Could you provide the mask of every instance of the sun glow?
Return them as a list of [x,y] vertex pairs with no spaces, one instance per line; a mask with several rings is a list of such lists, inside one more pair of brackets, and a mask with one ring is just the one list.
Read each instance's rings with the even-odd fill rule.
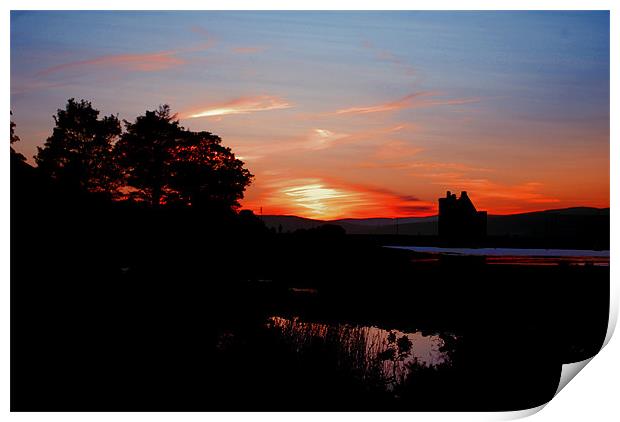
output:
[[280,190],[283,194],[291,198],[294,203],[301,207],[309,210],[316,216],[323,216],[333,213],[335,207],[340,207],[344,204],[360,201],[359,195],[353,192],[348,192],[339,189],[327,187],[322,184],[317,183],[293,187]]
[[271,179],[261,190],[259,195],[244,202],[244,207],[257,211],[263,208],[269,214],[296,215],[302,217],[329,220],[341,218],[357,218],[380,217],[390,218],[404,216],[423,216],[432,215],[435,211],[435,204],[421,200],[414,196],[392,191],[375,186],[352,184],[348,184],[336,179],[303,178],[295,179],[287,179],[277,175],[268,176],[262,175]]

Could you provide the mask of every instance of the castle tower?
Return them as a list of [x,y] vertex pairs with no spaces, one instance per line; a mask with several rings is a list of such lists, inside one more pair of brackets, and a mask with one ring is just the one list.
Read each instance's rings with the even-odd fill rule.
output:
[[439,236],[443,239],[459,240],[463,241],[472,240],[478,240],[485,237],[487,233],[487,211],[477,211],[466,191],[462,191],[460,197],[458,198],[448,190],[445,198],[439,198],[439,205],[438,228]]

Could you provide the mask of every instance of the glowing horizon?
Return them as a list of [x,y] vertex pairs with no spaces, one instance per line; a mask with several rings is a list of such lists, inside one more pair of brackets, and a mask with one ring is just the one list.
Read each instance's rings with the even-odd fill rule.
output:
[[286,214],[319,219],[426,216],[437,214],[437,199],[447,192],[467,190],[477,208],[496,215],[576,206],[609,207],[609,12],[82,12],[11,12],[11,107],[20,141],[13,146],[30,160],[52,131],[54,114],[70,97],[88,99],[103,114],[117,114],[128,121],[167,102],[185,127],[217,133],[256,177],[242,201],[242,207],[266,214]]

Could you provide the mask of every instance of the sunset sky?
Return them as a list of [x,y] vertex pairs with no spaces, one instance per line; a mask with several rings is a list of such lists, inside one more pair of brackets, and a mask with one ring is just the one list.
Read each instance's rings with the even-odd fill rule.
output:
[[54,113],[72,97],[89,100],[104,114],[117,114],[128,121],[167,102],[187,129],[212,131],[243,160],[255,177],[241,206],[268,214],[290,214],[312,218],[425,216],[437,212],[437,198],[446,192],[466,190],[478,208],[499,214],[575,206],[609,207],[609,12],[68,12],[11,12],[11,107],[21,141],[13,147],[31,159],[52,131]]

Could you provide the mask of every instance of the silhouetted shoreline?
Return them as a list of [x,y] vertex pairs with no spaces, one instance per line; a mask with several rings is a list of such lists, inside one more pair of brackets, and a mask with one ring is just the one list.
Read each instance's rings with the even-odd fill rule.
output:
[[260,217],[269,228],[287,233],[300,229],[308,229],[326,224],[334,224],[343,227],[347,234],[386,244],[410,245],[494,247],[578,249],[609,250],[609,209],[579,207],[573,208],[541,211],[509,215],[488,215],[488,235],[483,239],[462,241],[441,239],[438,235],[437,216],[390,219],[346,219],[326,221],[309,219],[293,216],[266,215]]

